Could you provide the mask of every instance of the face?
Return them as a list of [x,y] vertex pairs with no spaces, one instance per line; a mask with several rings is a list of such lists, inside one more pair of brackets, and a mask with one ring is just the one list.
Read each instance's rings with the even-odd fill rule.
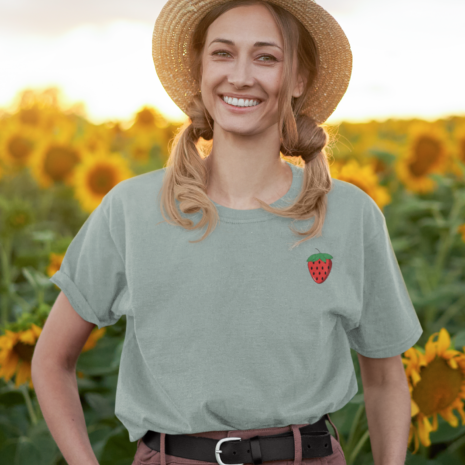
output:
[[[269,11],[260,4],[233,8],[216,19],[209,27],[202,56],[201,93],[204,104],[215,122],[214,131],[221,130],[243,135],[255,135],[268,130],[275,125],[278,132],[278,94],[283,80],[284,58],[282,37],[278,27]],[[235,106],[224,101],[224,95],[239,99],[259,101],[259,105],[244,107]],[[298,97],[301,93],[301,88],[297,83],[292,96]]]

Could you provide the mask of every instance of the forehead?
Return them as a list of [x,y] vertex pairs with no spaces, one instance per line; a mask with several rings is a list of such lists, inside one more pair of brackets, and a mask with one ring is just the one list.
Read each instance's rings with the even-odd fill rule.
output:
[[250,42],[262,41],[268,39],[282,46],[283,41],[279,28],[272,15],[267,8],[262,5],[248,5],[233,8],[227,11],[217,18],[208,28],[206,40],[207,45],[214,39],[218,37],[231,40],[237,45],[246,44]]

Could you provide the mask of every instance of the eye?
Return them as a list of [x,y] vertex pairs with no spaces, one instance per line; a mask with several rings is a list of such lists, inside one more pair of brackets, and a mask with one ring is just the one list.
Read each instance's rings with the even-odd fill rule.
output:
[[212,55],[217,55],[221,53],[229,54],[229,53],[223,50],[220,50],[213,52]]
[[[277,61],[275,57],[271,55],[263,55],[260,57],[258,58],[271,58],[271,61],[276,61]],[[264,60],[266,61],[270,61],[270,60]]]

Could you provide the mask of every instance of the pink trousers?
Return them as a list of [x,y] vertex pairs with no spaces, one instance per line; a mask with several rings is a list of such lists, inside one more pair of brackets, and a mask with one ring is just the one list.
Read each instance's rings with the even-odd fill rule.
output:
[[[292,431],[294,436],[295,452],[295,456],[294,460],[286,461],[277,460],[264,462],[265,465],[346,465],[345,457],[339,441],[339,434],[336,427],[330,419],[329,420],[336,433],[336,438],[330,434],[333,453],[327,457],[302,458],[302,452],[301,437],[299,429],[307,424],[302,424],[260,429],[240,430],[213,431],[191,434],[188,435],[193,436],[206,437],[218,440],[227,437],[239,437],[243,439],[247,439],[256,435],[263,436],[282,433]],[[165,434],[162,433],[160,439],[160,451],[151,450],[140,438],[137,443],[137,450],[132,465],[216,465],[210,462],[206,462],[169,455],[165,453]]]

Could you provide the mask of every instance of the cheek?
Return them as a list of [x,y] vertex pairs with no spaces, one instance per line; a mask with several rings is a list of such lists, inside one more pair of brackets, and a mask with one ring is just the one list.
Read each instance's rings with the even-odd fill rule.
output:
[[281,86],[282,76],[282,71],[281,67],[268,68],[264,67],[265,68],[257,68],[256,72],[254,76],[257,82],[266,92],[270,96],[277,96],[279,92]]
[[276,73],[275,74],[270,80],[270,86],[271,90],[273,93],[273,95],[278,96],[279,92],[281,88],[281,78],[280,74]]
[[201,84],[201,90],[203,97],[209,101],[211,101],[214,95],[221,84],[223,77],[212,67],[204,67]]

